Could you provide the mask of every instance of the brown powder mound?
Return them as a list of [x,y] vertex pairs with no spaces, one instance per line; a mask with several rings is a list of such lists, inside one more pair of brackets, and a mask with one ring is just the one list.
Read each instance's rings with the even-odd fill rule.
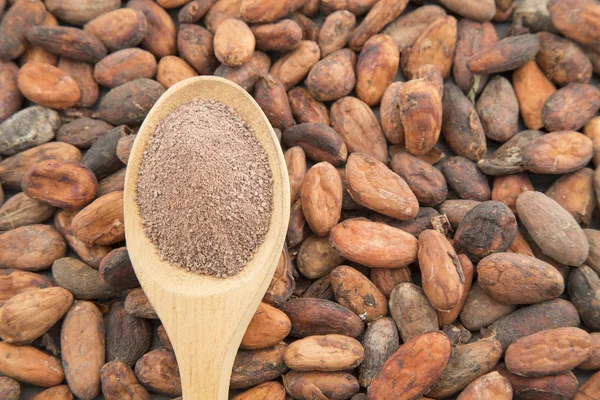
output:
[[157,247],[160,257],[189,271],[223,278],[239,273],[263,241],[267,232],[272,211],[272,177],[266,153],[248,126],[232,108],[214,100],[191,102],[174,110],[159,124],[150,139],[142,157],[137,184],[136,200],[139,205],[145,233]]

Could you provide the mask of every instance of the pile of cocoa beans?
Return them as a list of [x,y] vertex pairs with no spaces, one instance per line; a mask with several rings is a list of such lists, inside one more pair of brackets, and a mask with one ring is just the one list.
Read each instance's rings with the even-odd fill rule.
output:
[[600,73],[600,2],[593,0],[219,0],[0,0],[0,369],[0,399],[64,400],[69,399],[144,400],[182,396],[176,357],[166,332],[135,277],[124,240],[123,191],[126,166],[138,127],[164,90],[189,77],[212,74],[232,80],[252,94],[279,135],[289,173],[292,209],[286,240],[274,277],[240,344],[231,377],[232,398],[239,400],[376,400],[457,398],[461,400],[599,400],[600,394],[600,229],[597,216],[600,187],[600,91],[597,84]]

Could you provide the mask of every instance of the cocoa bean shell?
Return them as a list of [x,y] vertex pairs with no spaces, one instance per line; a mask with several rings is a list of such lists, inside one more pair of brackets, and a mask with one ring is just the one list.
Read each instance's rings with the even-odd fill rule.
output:
[[[214,54],[213,39],[213,34],[201,26],[188,24],[182,24],[179,29],[178,33],[177,42],[178,50],[181,57],[195,69],[197,73],[201,75],[212,74],[217,67],[218,62]],[[252,62],[258,55],[254,54],[246,64]],[[223,65],[222,68],[232,68]]]
[[89,245],[85,243],[73,234],[71,227],[72,221],[76,214],[76,212],[63,210],[56,213],[54,221],[56,228],[66,240],[70,248],[88,265],[93,268],[98,268],[102,260],[111,250],[111,246],[99,245]]
[[357,379],[351,374],[347,372],[322,372],[318,371],[302,372],[292,370],[283,376],[283,382],[288,392],[296,398],[326,399],[337,400],[346,399],[358,392],[360,388]]
[[562,176],[546,191],[546,195],[554,200],[570,213],[582,227],[587,227],[591,221],[593,211],[596,205],[596,196],[594,190],[593,181],[594,171],[589,168],[584,168],[576,172]]
[[391,169],[404,179],[417,198],[421,205],[432,206],[442,203],[446,199],[448,192],[446,181],[442,173],[428,164],[407,153],[399,153],[392,158]]
[[540,48],[540,41],[534,34],[525,34],[524,35],[512,36],[507,37],[488,47],[481,50],[470,57],[467,66],[474,74],[486,74],[510,71],[520,67],[534,59]]
[[296,262],[297,268],[301,274],[310,279],[319,278],[328,274],[335,268],[342,264],[344,260],[333,248],[330,244],[328,237],[320,237],[312,235],[303,241],[298,251]]
[[402,52],[401,63],[404,74],[410,79],[414,78],[415,71],[422,65],[433,64],[438,68],[443,78],[447,78],[450,75],[457,38],[457,20],[451,16],[443,16],[432,22],[420,35],[416,40],[411,48]]
[[581,48],[570,40],[561,37],[549,32],[539,32],[536,35],[540,41],[541,46],[536,58],[537,63],[549,79],[559,86],[564,86],[572,82],[587,83],[591,79],[592,71],[592,64],[589,58]]
[[293,116],[299,124],[308,123],[318,123],[326,125],[330,124],[329,115],[329,111],[325,105],[313,97],[309,90],[303,87],[296,87],[288,92],[288,98]]
[[234,361],[233,369],[230,381],[230,388],[235,389],[246,388],[272,380],[276,379],[289,370],[284,362],[284,354],[288,346],[286,343],[280,343],[270,348],[258,350],[239,350]]
[[129,291],[125,300],[125,310],[130,314],[140,318],[151,319],[159,319],[154,309],[150,303],[142,288],[137,288]]
[[61,126],[56,133],[56,141],[63,142],[84,149],[89,148],[93,143],[112,129],[113,127],[106,122],[90,118],[82,117]]
[[15,113],[21,108],[23,101],[23,97],[18,88],[17,78],[19,69],[15,63],[7,61],[0,61],[0,82],[2,82],[3,88],[2,92],[0,92],[0,123],[8,118]]
[[102,392],[106,400],[135,399],[142,400],[150,400],[151,396],[139,382],[133,371],[127,365],[120,361],[112,361],[107,363],[101,368],[100,375],[102,387]]
[[544,127],[544,123],[542,119],[542,110],[546,101],[556,90],[554,86],[537,65],[535,61],[530,61],[513,72],[512,81],[513,85],[519,104],[521,115],[527,128],[531,130],[536,130]]
[[284,358],[285,364],[291,369],[298,371],[317,371],[332,372],[353,369],[359,365],[364,358],[364,350],[361,344],[355,339],[343,335],[333,334],[326,335],[316,335],[303,338],[293,342],[289,345],[285,351]]
[[295,125],[287,94],[282,82],[274,74],[265,74],[259,78],[256,84],[254,98],[268,118],[272,126],[283,131]]
[[442,124],[442,102],[438,92],[434,85],[423,80],[413,80],[402,85],[400,89],[400,106],[399,111],[405,137],[405,144],[408,152],[414,155],[423,155],[429,152],[437,142],[440,135]]
[[58,287],[49,287],[17,294],[6,301],[0,309],[0,336],[5,343],[20,344],[28,344],[48,331],[53,325],[59,321],[68,310],[73,302],[73,296],[68,290]]
[[582,229],[568,212],[552,199],[539,192],[527,191],[520,195],[517,201],[517,208],[520,220],[544,254],[563,264],[577,266],[583,264],[589,253],[589,245]]
[[478,340],[478,341],[467,344],[454,346],[452,350],[452,354],[447,366],[439,380],[435,385],[427,394],[429,397],[438,398],[442,398],[450,396],[457,393],[462,390],[475,380],[491,371],[501,358],[502,354],[502,348],[500,342],[492,338]]
[[151,324],[149,320],[136,317],[127,313],[124,307],[124,302],[120,301],[115,301],[110,306],[109,310],[104,316],[104,322],[106,330],[106,358],[107,362],[121,362],[131,368],[139,358],[141,358],[148,349],[151,343],[152,335]]
[[496,253],[483,258],[478,265],[478,283],[486,293],[496,300],[508,304],[533,304],[553,299],[563,293],[565,287],[562,275],[551,265],[533,257],[514,253]]
[[560,131],[567,131],[571,130],[575,131],[581,129],[586,123],[600,108],[600,89],[593,85],[578,83],[570,83],[570,84],[558,90],[549,97],[544,104],[542,111],[542,119],[545,127],[549,132]]
[[264,302],[261,302],[254,314],[245,332],[240,345],[240,349],[253,350],[267,348],[275,345],[287,337],[291,328],[291,321],[284,312]]
[[384,164],[370,156],[358,153],[350,154],[346,168],[347,190],[357,203],[382,214],[401,220],[409,220],[415,217],[418,212],[419,206],[417,198],[403,179]]
[[70,210],[75,210],[83,208],[93,200],[96,194],[97,182],[96,178],[91,170],[77,163],[67,162],[56,160],[49,160],[37,164],[25,174],[22,184],[22,189],[27,196],[44,201],[53,206]]
[[0,395],[3,399],[8,400],[19,400],[21,392],[20,386],[18,382],[12,378],[6,377],[0,377]]
[[308,170],[301,187],[300,196],[302,204],[302,209],[307,222],[311,229],[316,235],[325,236],[339,221],[341,210],[342,186],[341,179],[339,174],[332,165],[326,162],[320,162]]
[[600,13],[600,7],[597,3],[587,0],[575,0],[559,1],[553,0],[548,3],[548,8],[553,25],[565,36],[583,45],[589,46],[596,51],[600,51],[600,26],[598,20]]
[[49,387],[58,385],[64,381],[65,377],[61,360],[31,346],[19,346],[10,344],[2,341],[0,344],[0,373],[23,383],[44,387]]
[[178,14],[178,22],[181,24],[188,24],[195,23],[202,19],[211,8],[218,0],[191,0],[181,8]]
[[148,24],[143,12],[129,8],[123,8],[101,14],[84,25],[84,30],[92,34],[102,41],[110,53],[123,49],[138,46],[146,36],[148,29]]
[[42,201],[29,197],[23,193],[17,193],[0,206],[0,231],[10,230],[22,226],[41,223],[52,217],[55,209],[50,205]]
[[121,290],[132,289],[140,286],[128,254],[126,247],[121,247],[113,250],[103,258],[98,271],[103,280],[111,287],[116,290]]
[[304,79],[311,69],[320,59],[320,50],[316,42],[309,40],[302,40],[298,47],[286,53],[270,67],[270,73],[278,77],[285,87],[286,91],[291,89]]
[[112,53],[105,57],[96,64],[94,68],[94,77],[98,83],[109,88],[114,88],[136,79],[145,78],[151,78],[155,75],[157,66],[155,58],[150,52],[137,48],[127,48]]
[[25,34],[29,28],[40,24],[43,22],[47,12],[43,2],[38,0],[29,0],[23,1],[21,0],[7,10],[0,23],[0,35],[3,39],[0,45],[0,59],[5,60],[13,60],[19,57],[27,49],[27,41]]
[[594,331],[600,329],[600,308],[598,305],[600,298],[600,279],[597,273],[588,266],[584,265],[579,268],[575,269],[570,273],[568,283],[568,291],[570,300],[578,310],[582,320],[588,327]]
[[456,85],[449,83],[444,85],[444,94],[442,98],[443,112],[442,132],[451,149],[458,155],[477,161],[483,158],[487,150],[485,136],[481,122],[473,105]]
[[154,2],[150,0],[131,0],[127,2],[126,7],[143,13],[147,23],[147,32],[141,44],[141,46],[149,51],[158,58],[169,55],[175,55],[177,51],[176,38],[177,33],[175,25],[172,19],[164,9]]
[[394,82],[388,86],[381,99],[380,108],[380,115],[382,130],[388,142],[395,144],[402,144],[405,140],[404,126],[403,125],[400,112],[401,102],[400,93],[404,82]]
[[66,243],[60,234],[51,226],[35,224],[24,226],[9,230],[0,234],[0,268],[13,268],[28,271],[38,271],[48,269],[54,261],[64,256],[66,252]]
[[354,14],[347,10],[339,10],[332,13],[326,17],[319,33],[318,42],[321,51],[321,55],[323,58],[336,51],[340,50],[345,47],[348,43],[350,36],[356,25],[356,18]]
[[[136,79],[111,89],[103,98],[98,109],[98,117],[103,120],[113,125],[127,124],[134,125],[142,122],[147,114],[158,99],[165,91],[164,87],[157,82],[149,79]],[[121,102],[123,98],[131,99],[126,103]]]
[[208,30],[214,33],[221,22],[229,18],[236,18],[241,19],[240,8],[242,0],[219,0],[211,7],[209,9],[204,19],[204,24]]
[[57,260],[53,263],[52,270],[52,274],[54,279],[58,285],[68,290],[78,299],[90,300],[105,299],[116,296],[119,292],[107,285],[101,277],[98,271],[78,260],[74,258],[65,257]]
[[510,381],[515,397],[527,399],[538,396],[549,399],[566,400],[571,399],[577,389],[578,383],[577,379],[572,372],[568,372],[560,374],[552,375],[536,378],[527,378],[516,375],[507,370],[504,364],[497,364],[495,370]]
[[510,208],[515,215],[517,214],[516,201],[520,194],[528,190],[535,190],[529,176],[525,173],[511,175],[500,176],[494,177],[491,198],[493,200],[502,202]]
[[493,399],[504,400],[508,400],[513,398],[513,390],[509,381],[497,372],[492,372],[477,379],[467,386],[457,398],[457,400]]
[[278,22],[267,24],[250,26],[256,41],[256,49],[263,51],[288,51],[297,47],[302,39],[302,30],[296,22],[288,19],[285,19]]
[[416,398],[428,392],[441,376],[448,363],[451,353],[451,345],[449,340],[442,332],[431,332],[417,337],[403,344],[388,359],[369,387],[367,395],[371,398],[384,398],[389,395],[398,398]]
[[74,398],[72,393],[69,389],[68,385],[62,384],[63,385],[58,385],[42,391],[34,396],[29,399],[31,400],[73,400]]
[[77,28],[57,26],[43,26],[39,25],[27,29],[26,36],[27,40],[32,44],[59,56],[90,63],[94,63],[106,56],[107,50],[103,43],[97,37],[90,33]]
[[54,284],[50,278],[36,273],[10,269],[0,270],[0,306],[9,299],[18,294],[40,289],[48,288],[54,286]]
[[491,21],[496,12],[495,0],[486,0],[482,1],[474,0],[441,0],[440,3],[449,10],[465,18],[477,21]]
[[53,159],[74,162],[79,162],[81,158],[81,152],[75,147],[65,143],[52,142],[37,146],[19,153],[0,162],[0,180],[4,186],[13,189],[20,188],[23,177],[30,168],[40,162]]
[[527,377],[536,377],[565,372],[588,359],[591,349],[591,338],[589,334],[581,329],[572,327],[563,327],[544,331],[520,338],[509,346],[505,355],[506,368],[513,373]]
[[501,142],[506,142],[518,132],[519,106],[517,98],[511,83],[505,78],[497,76],[487,84],[476,105],[476,109],[481,121],[484,132],[487,138],[493,140]]
[[287,314],[291,321],[291,327],[290,336],[295,337],[304,337],[316,335],[338,334],[353,337],[358,337],[363,331],[363,322],[357,315],[346,308],[334,302],[325,299],[309,298],[298,298],[287,301],[281,308]]
[[493,253],[506,251],[510,246],[514,240],[517,230],[517,221],[512,211],[503,203],[495,201],[486,201],[472,208],[465,216],[460,223],[454,237],[454,246],[459,253],[466,254],[473,262],[477,262],[488,255]]
[[400,52],[411,47],[426,28],[438,18],[446,16],[445,10],[441,7],[437,5],[424,5],[410,12],[401,15],[383,29],[382,33],[391,36],[396,43]]
[[428,332],[433,332],[438,330],[438,318],[435,310],[422,289],[417,285],[410,283],[399,283],[390,294],[389,307],[391,316],[395,322],[402,340],[405,343]]
[[482,332],[484,337],[494,336],[501,343],[504,351],[513,342],[522,337],[545,330],[571,326],[578,326],[580,322],[580,318],[576,308],[568,301],[561,299],[552,300],[522,308],[495,322]]
[[363,218],[348,219],[333,227],[330,236],[330,243],[342,256],[349,260],[374,268],[398,268],[406,266],[415,261],[417,257],[417,239],[412,235],[401,230],[381,223],[373,222]]
[[357,152],[369,155],[382,162],[386,162],[388,158],[386,141],[377,118],[369,106],[359,99],[351,96],[347,96],[337,101],[332,105],[330,110],[331,126],[343,138],[349,152]]
[[286,238],[286,242],[288,247],[294,247],[298,245],[303,242],[305,238],[309,236],[309,230],[304,217],[302,210],[301,201],[298,200],[292,205],[290,213],[290,218],[287,231]]
[[387,299],[371,281],[364,275],[357,270],[349,266],[341,265],[332,270],[329,274],[336,301],[341,305],[349,309],[359,316],[363,321],[370,322],[374,321],[386,315],[388,311]]
[[71,308],[64,319],[61,331],[61,352],[62,360],[65,371],[65,377],[69,387],[78,398],[90,400],[96,397],[100,391],[100,370],[105,362],[105,329],[101,313],[92,302],[78,301]]
[[161,85],[167,89],[179,82],[186,79],[191,78],[197,75],[196,71],[184,60],[175,56],[166,56],[161,58],[157,66],[157,73],[156,79]]
[[526,156],[530,146],[532,146],[536,138],[543,136],[541,131],[526,130],[518,133],[501,146],[493,153],[489,156],[483,159],[478,161],[477,165],[485,174],[493,176],[515,174],[526,170],[526,164],[527,160]]
[[366,41],[359,54],[356,66],[356,96],[372,107],[379,104],[386,89],[392,82],[396,74],[400,62],[398,49],[391,36],[379,34],[373,36]]
[[60,125],[60,120],[57,112],[48,108],[40,106],[32,106],[24,109],[14,114],[10,117],[0,124],[0,155],[9,156],[27,150],[50,141],[54,138],[56,131]]
[[182,395],[181,380],[177,363],[174,353],[163,349],[157,349],[147,353],[138,360],[135,365],[135,374],[142,385],[148,390],[172,397]]
[[399,346],[399,334],[394,322],[391,318],[385,317],[372,322],[368,327],[363,338],[362,343],[365,350],[365,358],[360,367],[359,378],[360,385],[367,388],[381,369],[388,358],[396,351]]
[[374,3],[367,14],[359,25],[353,31],[349,41],[349,47],[353,50],[357,51],[361,49],[366,42],[373,36],[380,32],[385,26],[397,18],[404,10],[408,4],[408,0],[384,0]]
[[240,11],[241,17],[246,21],[254,23],[265,23],[274,22],[299,9],[307,0],[291,0],[284,2],[280,2],[276,0],[245,0],[241,2]]
[[598,273],[600,273],[600,231],[593,229],[584,229],[589,245],[589,252],[588,257],[585,262],[585,264],[592,268],[592,269]]
[[44,106],[60,109],[68,108],[76,106],[81,99],[81,91],[77,83],[74,78],[55,66],[34,62],[29,62],[20,69],[18,79],[19,89],[27,99]]
[[355,73],[356,59],[354,52],[348,49],[342,49],[330,54],[315,64],[311,69],[305,82],[308,89],[315,98],[320,101],[334,101],[348,95],[354,88],[356,81]]
[[498,39],[494,26],[489,22],[480,23],[469,19],[461,19],[457,25],[457,38],[456,49],[454,56],[452,71],[454,79],[458,87],[465,93],[472,95],[479,93],[484,88],[488,78],[487,74],[478,74],[477,81],[475,75],[467,66],[470,58],[476,53],[496,43]]
[[[271,59],[265,54],[256,50],[248,62],[239,67],[229,67],[225,65],[220,66],[214,71],[214,75],[226,78],[241,86],[248,91],[251,92],[261,75],[268,73],[269,69],[271,66]],[[190,64],[194,65],[193,61],[189,60]]]
[[456,156],[448,159],[442,165],[441,170],[448,184],[461,198],[470,200],[483,201],[489,200],[491,196],[491,190],[486,176],[479,170],[474,162],[464,157]]
[[275,306],[280,307],[290,298],[295,288],[295,282],[289,253],[286,246],[284,246],[273,277],[263,299],[266,302]]

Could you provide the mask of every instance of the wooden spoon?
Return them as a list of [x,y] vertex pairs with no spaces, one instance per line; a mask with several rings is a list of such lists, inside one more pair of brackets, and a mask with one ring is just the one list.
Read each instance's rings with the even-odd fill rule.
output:
[[[282,152],[270,123],[256,102],[244,89],[225,79],[212,76],[206,76],[187,79],[171,87],[157,102],[147,116],[138,133],[129,158],[125,182],[124,208],[127,248],[137,276],[149,300],[161,320],[172,343],[178,363],[182,386],[183,398],[187,400],[206,400],[227,399],[233,362],[243,335],[270,283],[281,255],[289,218],[290,200],[288,177]],[[253,258],[238,275],[225,279],[219,279],[187,272],[182,268],[160,260],[156,249],[144,232],[138,206],[135,200],[136,182],[143,152],[158,123],[174,109],[195,99],[215,99],[235,109],[248,124],[267,153],[273,179],[273,210],[269,228],[265,240]]]

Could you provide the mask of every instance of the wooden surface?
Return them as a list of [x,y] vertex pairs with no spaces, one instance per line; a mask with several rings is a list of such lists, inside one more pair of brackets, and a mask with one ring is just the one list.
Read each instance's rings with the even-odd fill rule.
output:
[[[274,132],[260,107],[245,90],[223,78],[203,76],[189,79],[179,83],[168,90],[155,105],[146,118],[138,133],[129,159],[125,184],[125,221],[127,248],[137,276],[146,294],[161,320],[173,345],[178,362],[182,383],[183,394],[185,398],[197,400],[227,399],[231,371],[236,353],[244,333],[272,278],[281,253],[286,233],[290,210],[289,185],[285,162]],[[237,111],[255,134],[266,152],[273,176],[273,210],[268,231],[264,242],[240,274],[224,279],[191,273],[160,259],[154,246],[144,232],[138,206],[135,200],[136,183],[143,152],[151,135],[160,121],[179,106],[197,99],[214,99],[230,106]]]

